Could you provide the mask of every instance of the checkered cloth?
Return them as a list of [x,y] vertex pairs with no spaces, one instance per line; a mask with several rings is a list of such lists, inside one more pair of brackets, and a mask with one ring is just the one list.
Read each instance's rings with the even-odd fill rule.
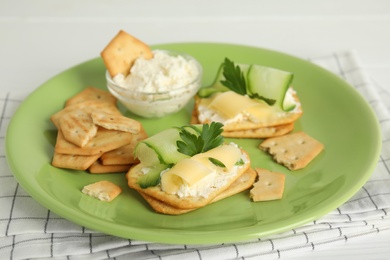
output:
[[104,259],[108,258],[123,259],[228,259],[245,258],[277,259],[289,256],[303,254],[307,251],[330,247],[335,244],[345,243],[357,237],[373,235],[379,232],[390,231],[390,107],[386,107],[390,102],[390,93],[381,87],[366,74],[357,54],[353,50],[310,59],[311,62],[318,64],[336,73],[355,87],[366,99],[375,111],[381,126],[383,137],[383,149],[376,168],[369,181],[346,203],[327,215],[313,222],[287,232],[246,242],[211,245],[173,245],[159,244],[119,238],[93,231],[69,222],[45,208],[32,199],[15,180],[6,162],[4,145],[7,126],[15,110],[28,94],[25,93],[0,93],[0,215],[0,259],[20,259],[33,258],[46,259]]

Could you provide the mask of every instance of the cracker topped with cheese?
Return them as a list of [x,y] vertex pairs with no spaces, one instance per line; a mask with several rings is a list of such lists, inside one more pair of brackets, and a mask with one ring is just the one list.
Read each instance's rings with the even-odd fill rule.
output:
[[283,135],[292,131],[295,123],[303,114],[302,106],[296,92],[291,85],[293,74],[289,72],[269,67],[252,64],[235,64],[227,58],[221,65],[215,81],[211,86],[200,89],[195,97],[195,104],[192,117],[192,123],[206,124],[214,121],[223,123],[224,129],[223,135],[227,137],[246,138],[264,138]]
[[[140,163],[131,168],[126,175],[129,187],[137,190],[156,211],[160,208],[171,209],[168,211],[179,214],[203,207],[214,201],[219,196],[225,198],[222,194],[224,192],[230,196],[249,188],[253,184],[255,177],[251,178],[250,159],[248,153],[233,143],[225,143],[222,135],[222,124],[213,122],[211,124],[193,125],[167,129],[140,142],[135,149],[135,153]],[[165,210],[161,210],[160,213],[172,214]],[[177,210],[172,212],[172,208]]]

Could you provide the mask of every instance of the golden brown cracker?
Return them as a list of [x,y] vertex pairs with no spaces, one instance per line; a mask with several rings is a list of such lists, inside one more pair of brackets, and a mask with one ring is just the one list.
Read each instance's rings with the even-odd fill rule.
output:
[[65,104],[65,107],[69,106],[86,101],[94,101],[107,102],[115,105],[117,101],[116,97],[113,96],[110,92],[94,87],[87,87],[77,94],[68,99]]
[[269,138],[263,141],[259,146],[260,149],[269,153],[277,163],[281,164],[285,166],[291,170],[296,170],[301,169],[305,167],[324,149],[324,145],[301,130],[300,132],[293,133],[282,136],[277,137]]
[[106,67],[109,73],[112,77],[120,73],[126,76],[129,74],[130,70],[134,63],[137,58],[142,57],[146,59],[149,59],[153,57],[153,54],[149,46],[140,40],[122,30],[108,43],[101,53],[101,56]]
[[80,109],[76,109],[64,114],[59,120],[59,125],[62,133],[65,139],[70,142],[80,147],[84,146],[96,135],[98,127],[94,123],[91,117],[85,110]]
[[106,180],[100,181],[84,186],[81,192],[87,195],[98,199],[102,201],[110,202],[118,196],[122,191],[120,187],[113,183],[109,181]]
[[57,153],[65,154],[88,155],[102,154],[108,151],[116,149],[127,144],[131,143],[132,138],[133,134],[126,132],[113,130],[109,130],[99,127],[97,132],[95,136],[83,147],[79,147],[67,141],[60,130],[58,131],[55,149]]
[[253,184],[253,188],[250,191],[250,197],[254,202],[260,201],[264,201],[277,200],[282,198],[283,196],[285,184],[285,175],[281,173],[276,172],[272,172],[266,169],[256,168],[256,171],[258,175],[258,180]]
[[95,124],[110,130],[117,130],[122,131],[129,132],[133,134],[137,134],[139,133],[141,128],[141,124],[140,122],[130,118],[124,116],[120,114],[114,114],[97,111],[98,112],[92,112],[91,116],[94,123]]
[[56,152],[54,152],[52,160],[52,164],[54,167],[67,169],[80,170],[86,170],[98,159],[100,155],[92,155],[88,156],[82,155],[64,154],[60,154]]
[[154,198],[172,206],[176,208],[183,209],[189,209],[201,207],[206,205],[212,200],[220,193],[225,190],[246,171],[250,166],[250,161],[248,161],[242,168],[238,170],[237,174],[233,176],[227,181],[226,185],[216,189],[211,192],[208,197],[196,197],[192,196],[184,197],[180,198],[179,196],[172,194],[167,194],[166,192],[162,191],[160,185],[143,189],[137,184],[138,178],[143,174],[141,170],[143,166],[141,163],[131,168],[126,175],[128,182],[129,187],[142,192]]
[[122,164],[132,164],[139,163],[138,158],[137,160],[134,156],[134,150],[136,145],[142,140],[146,139],[148,136],[146,132],[142,126],[141,127],[141,131],[137,134],[134,135],[130,144],[123,146],[111,151],[109,151],[103,154],[100,158],[100,161],[101,159],[103,165]]
[[[216,196],[210,203],[210,204],[221,200],[239,193],[250,188],[253,184],[256,178],[257,174],[252,168],[250,168],[235,181],[225,190]],[[140,194],[156,212],[164,214],[173,215],[177,215],[186,213],[197,209],[198,208],[188,209],[182,209],[176,208],[172,206],[154,198],[146,194],[141,191],[138,191]]]
[[[298,104],[298,108],[294,111],[286,112],[280,111],[278,116],[272,117],[266,120],[258,122],[254,122],[249,120],[231,121],[233,122],[224,123],[224,131],[234,132],[235,131],[255,129],[274,126],[285,125],[293,123],[297,120],[303,115],[303,111],[299,99],[295,94],[295,98]],[[202,118],[199,115],[199,107],[203,105],[207,105],[209,102],[207,98],[200,98],[199,96],[195,96],[194,110],[192,113],[192,117],[191,122],[197,122],[201,124],[207,124],[211,123],[214,119],[208,117]],[[194,120],[196,116],[197,120]]]
[[109,165],[103,165],[100,160],[96,160],[88,169],[89,173],[94,174],[116,173],[121,173],[126,172],[130,169],[131,165],[132,164],[127,164],[113,165],[115,164]]
[[116,105],[111,103],[107,102],[92,100],[88,100],[86,101],[81,102],[71,105],[70,105],[58,111],[52,115],[51,115],[50,119],[57,128],[58,129],[60,128],[60,124],[59,122],[62,116],[75,110],[77,110],[81,109],[88,113],[89,115],[93,112],[99,111],[107,113],[118,114],[120,114],[120,112]]
[[255,129],[242,130],[232,131],[223,131],[222,136],[230,138],[266,138],[284,135],[290,132],[294,129],[294,123],[289,123],[289,124],[274,126],[266,127],[262,127]]

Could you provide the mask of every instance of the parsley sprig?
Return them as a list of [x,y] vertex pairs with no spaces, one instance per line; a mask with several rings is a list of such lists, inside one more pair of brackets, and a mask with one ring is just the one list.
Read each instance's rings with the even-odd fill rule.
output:
[[[179,134],[182,140],[179,140],[176,142],[179,152],[187,155],[192,156],[196,154],[205,152],[218,146],[223,144],[224,140],[223,136],[221,136],[223,124],[218,122],[213,122],[210,124],[204,124],[201,130],[194,126],[188,126],[180,127],[180,132]],[[195,131],[189,131],[189,129],[193,129]]]
[[247,88],[247,84],[245,76],[243,72],[240,67],[241,66],[235,65],[232,61],[227,58],[225,58],[223,65],[222,63],[223,69],[223,75],[225,78],[225,80],[221,80],[221,83],[228,88],[233,91],[241,95],[248,95],[250,98],[264,100],[267,104],[271,105],[275,104],[276,100],[267,98],[263,96],[261,96],[257,93],[248,93]]

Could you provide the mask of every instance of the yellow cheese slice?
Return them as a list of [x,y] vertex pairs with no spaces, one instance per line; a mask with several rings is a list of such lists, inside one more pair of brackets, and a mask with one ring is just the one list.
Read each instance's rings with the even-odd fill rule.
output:
[[208,108],[212,109],[216,111],[223,117],[229,119],[236,117],[240,113],[249,114],[250,116],[258,121],[261,121],[272,114],[273,111],[271,107],[265,103],[257,101],[252,99],[247,96],[244,96],[232,91],[227,91],[213,96],[212,100],[209,105]]
[[195,160],[189,159],[184,159],[180,161],[170,169],[163,173],[161,179],[161,183],[162,189],[168,193],[172,194],[176,193],[176,192],[183,183],[187,183],[190,187],[208,175],[212,170],[201,163]]
[[241,151],[238,147],[231,145],[223,145],[212,149],[204,153],[201,153],[196,155],[191,158],[194,160],[196,160],[204,164],[208,167],[211,168],[215,169],[216,166],[212,163],[210,162],[209,157],[217,159],[225,165],[229,172],[232,168],[240,158],[241,156]]

